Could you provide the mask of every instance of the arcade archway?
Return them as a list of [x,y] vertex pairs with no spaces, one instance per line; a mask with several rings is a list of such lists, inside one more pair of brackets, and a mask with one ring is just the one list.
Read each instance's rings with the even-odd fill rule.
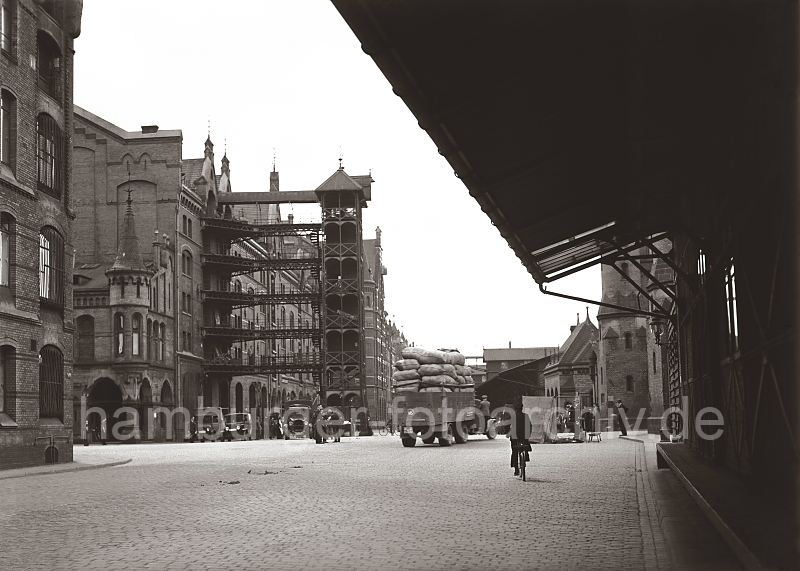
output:
[[[122,392],[112,379],[104,377],[97,380],[92,384],[87,400],[87,415],[88,427],[94,439],[114,440],[113,427],[116,421],[114,415],[122,406]],[[106,419],[105,428],[102,421],[104,417]]]

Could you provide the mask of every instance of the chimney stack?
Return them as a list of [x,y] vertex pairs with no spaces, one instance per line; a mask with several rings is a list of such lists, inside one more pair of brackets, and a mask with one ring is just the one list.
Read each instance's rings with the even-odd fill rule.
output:
[[154,232],[154,239],[152,243],[153,253],[153,261],[157,272],[161,268],[161,264],[160,249],[161,246],[159,238],[159,231],[156,229]]

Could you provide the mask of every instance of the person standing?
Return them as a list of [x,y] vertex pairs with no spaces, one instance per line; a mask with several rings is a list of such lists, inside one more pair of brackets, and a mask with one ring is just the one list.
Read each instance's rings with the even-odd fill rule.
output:
[[491,404],[488,399],[487,395],[484,394],[479,404],[480,410],[484,418],[484,432],[488,429],[489,425],[489,421],[491,412]]
[[627,418],[626,413],[628,409],[623,403],[621,399],[617,399],[615,407],[616,413],[619,419],[620,429],[622,436],[627,436]]
[[106,445],[107,435],[107,419],[105,415],[103,415],[100,422],[100,438],[102,442],[102,445]]

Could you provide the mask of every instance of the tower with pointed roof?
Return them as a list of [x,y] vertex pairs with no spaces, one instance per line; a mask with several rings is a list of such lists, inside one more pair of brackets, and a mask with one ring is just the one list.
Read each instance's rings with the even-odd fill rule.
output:
[[[635,418],[643,409],[645,418],[649,416],[651,409],[649,383],[648,334],[648,320],[645,316],[607,307],[601,307],[597,315],[600,337],[598,348],[598,377],[601,406],[621,399],[628,408],[628,418]],[[646,306],[647,302],[635,288],[632,281],[646,288],[646,280],[641,271],[629,262],[623,261],[616,266],[601,264],[602,298],[604,302],[634,309]],[[643,255],[644,252],[633,251],[632,255]]]
[[150,304],[150,279],[154,273],[143,262],[139,247],[131,195],[129,189],[117,255],[113,264],[105,273],[108,277],[109,291],[109,304],[112,310],[112,325],[113,341],[112,355],[115,363],[126,363],[144,362],[145,322]]
[[316,189],[322,212],[322,220],[325,243],[323,252],[325,309],[325,334],[326,346],[322,393],[327,404],[348,408],[369,407],[366,385],[364,344],[364,317],[362,211],[367,205],[371,177],[351,177],[345,171],[340,161],[339,168]]

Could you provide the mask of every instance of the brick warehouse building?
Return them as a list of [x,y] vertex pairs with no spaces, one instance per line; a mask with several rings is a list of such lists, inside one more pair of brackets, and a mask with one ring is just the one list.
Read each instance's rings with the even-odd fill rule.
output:
[[[194,412],[199,403],[239,411],[256,409],[257,422],[269,411],[280,411],[287,400],[313,396],[319,388],[310,369],[302,363],[320,354],[311,333],[320,327],[320,278],[311,270],[293,266],[316,255],[318,245],[302,229],[309,225],[281,215],[280,199],[294,193],[279,193],[279,175],[274,166],[269,181],[269,199],[263,203],[228,203],[232,191],[230,161],[224,155],[217,175],[212,141],[207,139],[202,158],[182,159],[182,133],[146,125],[136,132],[128,132],[79,107],[75,107],[74,159],[76,211],[81,222],[76,229],[75,303],[77,310],[77,356],[73,398],[75,414],[97,405],[108,413],[124,405],[137,409],[140,420],[132,435],[138,439],[182,439],[183,417],[157,413],[157,408],[184,407]],[[200,231],[210,216],[225,228],[234,224],[278,229],[274,232],[260,230],[246,236],[240,234],[226,245],[213,230]],[[258,266],[261,259],[267,266],[231,275],[201,264],[205,256],[223,253],[237,264]],[[115,290],[117,277],[125,280],[128,292],[139,283],[140,296],[134,304]],[[373,419],[382,416],[375,407],[386,398],[367,398]],[[228,375],[207,371],[207,364],[227,369],[239,363]],[[299,371],[290,366],[267,371],[273,362],[302,364]],[[135,276],[121,259],[136,260]],[[379,293],[369,293],[370,299],[383,302],[382,285]],[[74,426],[75,438],[83,438],[82,426]],[[97,423],[100,417],[90,416],[90,423]],[[128,227],[135,240],[127,241]],[[390,357],[384,354],[384,371]],[[123,245],[136,251],[123,252]]]
[[[77,308],[77,348],[73,397],[75,415],[84,407],[98,406],[109,412],[124,405],[138,409],[140,423],[133,436],[138,439],[183,439],[183,417],[157,413],[156,408],[182,406],[193,412],[199,403],[238,410],[279,408],[284,400],[313,392],[307,379],[288,376],[241,375],[221,383],[204,380],[202,326],[215,324],[222,316],[211,316],[204,322],[202,298],[203,292],[201,218],[208,210],[207,199],[231,191],[230,161],[223,155],[220,175],[216,172],[213,143],[207,139],[202,158],[182,159],[182,132],[146,125],[138,132],[128,132],[76,105],[74,143],[75,201],[79,224],[76,229],[75,303]],[[135,250],[125,256],[142,258],[141,272],[135,276],[126,274],[131,288],[140,280],[140,301],[120,309],[114,282],[129,221],[136,238]],[[225,287],[234,291],[264,291],[271,285],[275,290],[295,289],[301,277],[285,270],[241,275]],[[265,325],[264,306],[232,309],[230,318],[251,327]],[[232,254],[247,258],[262,256],[271,245],[248,240],[232,245]],[[268,352],[263,341],[234,343],[230,353],[260,358]],[[304,309],[287,304],[278,308],[274,315],[301,316]],[[294,341],[285,341],[268,348],[282,355],[293,349]],[[75,438],[83,438],[82,426],[74,426]],[[277,190],[278,172],[270,176]],[[131,197],[131,213],[128,217],[128,193]],[[99,420],[90,415],[90,424]]]
[[0,469],[72,460],[72,409],[68,405],[72,386],[73,338],[74,326],[71,289],[73,206],[70,163],[71,159],[73,40],[80,34],[82,1],[47,2],[24,0],[1,0],[0,5],[0,413]]

